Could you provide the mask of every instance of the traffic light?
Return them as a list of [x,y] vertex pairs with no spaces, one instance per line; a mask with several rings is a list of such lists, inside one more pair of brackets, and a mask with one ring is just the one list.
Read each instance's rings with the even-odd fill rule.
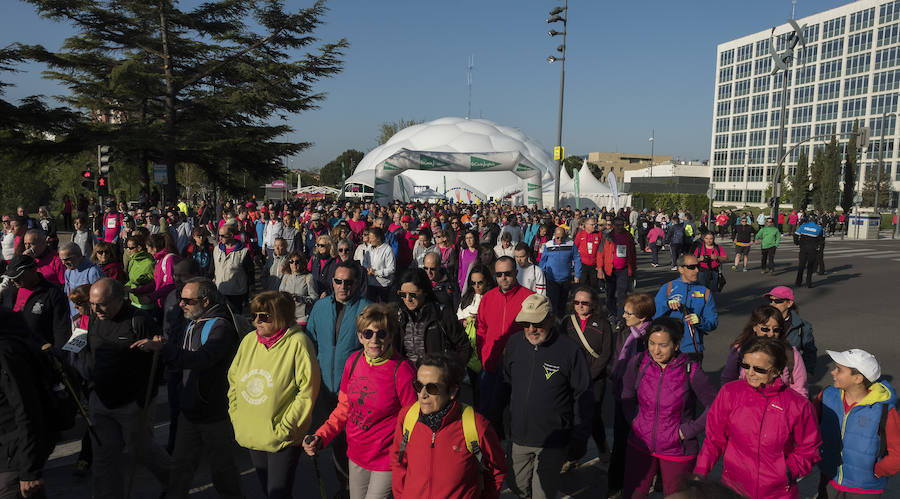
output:
[[859,136],[858,143],[857,147],[861,149],[865,149],[869,146],[870,138],[871,129],[868,127],[859,127]]
[[94,177],[93,172],[89,169],[81,171],[82,181],[82,187],[88,190],[93,191],[95,186],[94,185]]
[[108,174],[110,169],[110,146],[98,146],[98,161],[99,173],[104,176]]
[[97,187],[97,192],[99,196],[108,196],[109,192],[108,183],[108,178],[102,176],[98,178]]

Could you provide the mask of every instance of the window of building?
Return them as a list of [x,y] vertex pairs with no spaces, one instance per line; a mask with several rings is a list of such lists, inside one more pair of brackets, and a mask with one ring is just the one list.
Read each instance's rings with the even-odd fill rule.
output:
[[[714,152],[714,165],[718,166],[719,165],[727,165],[727,152],[724,151]],[[724,172],[725,169],[723,168],[719,170],[721,170]],[[724,173],[723,174],[723,181],[724,179]]]
[[776,147],[770,147],[767,152],[767,162],[770,163],[777,163],[778,161],[778,148]]
[[769,131],[769,144],[772,145],[777,145],[779,142],[779,134],[780,130],[778,129],[773,129]]
[[804,35],[804,39],[805,39],[807,43],[813,43],[818,41],[819,33],[819,26],[817,23],[816,25],[808,26],[803,30]]
[[759,190],[747,190],[747,198],[746,203],[761,203],[762,199],[763,191]]
[[873,78],[873,92],[877,92],[897,89],[900,84],[900,70],[891,70],[883,72],[876,73]]
[[803,106],[793,108],[792,123],[809,123],[812,119],[813,105],[808,106]]
[[746,95],[750,93],[750,88],[751,82],[748,78],[747,80],[743,80],[739,81],[734,84],[734,92],[735,96],[741,96]]
[[[785,71],[780,71],[772,76],[772,87],[781,91],[783,83],[783,79],[785,76]],[[793,72],[792,70],[788,70],[786,75],[788,84],[789,86],[790,84]]]
[[747,62],[737,65],[735,68],[735,79],[749,78],[752,74],[752,62]]
[[[797,53],[797,60],[800,65],[815,62],[817,59],[818,49],[818,45],[809,46],[809,45],[805,48],[800,48]],[[765,60],[771,61],[771,58]]]
[[871,57],[871,53],[867,53],[849,57],[847,58],[846,75],[851,75],[869,71],[870,67]]
[[833,61],[825,62],[820,64],[820,79],[822,80],[834,78],[841,76],[842,60],[838,59]]
[[849,36],[847,44],[847,53],[850,54],[871,49],[872,43],[872,29],[867,31],[858,33]]
[[727,149],[728,145],[728,137],[727,133],[722,135],[716,135],[715,138],[715,146],[714,144],[715,149]]
[[761,130],[759,131],[753,131],[749,133],[749,145],[752,147],[758,146],[762,146],[766,145],[766,130]]
[[745,97],[744,98],[736,99],[734,101],[734,114],[746,113],[749,109],[749,98]]
[[879,28],[877,39],[877,46],[880,47],[887,45],[894,44],[900,41],[900,24],[894,24],[892,25]]
[[742,115],[734,117],[732,125],[734,131],[746,130],[747,128],[748,119],[747,115]]
[[752,97],[752,110],[754,111],[768,109],[769,98],[769,94],[764,94],[760,95],[756,95]]
[[717,105],[717,116],[724,116],[730,114],[731,104],[729,100],[724,102],[719,102]]
[[817,105],[816,112],[816,121],[830,120],[837,119],[839,110],[839,102],[829,102],[827,103],[822,103]]
[[768,57],[767,58],[757,59],[754,64],[754,74],[757,75],[763,74],[767,74],[771,72],[772,64],[772,59]]
[[737,52],[737,62],[741,62],[747,60],[751,58],[753,54],[753,43],[745,45],[738,47]]
[[[781,104],[782,93],[781,91],[777,91],[772,94],[772,108],[780,108]],[[787,102],[790,103],[791,93],[789,89],[786,94]]]
[[807,139],[810,137],[810,126],[806,125],[807,126],[797,126],[791,127],[790,139],[791,143],[797,143]]
[[833,81],[819,84],[818,92],[818,96],[819,100],[826,100],[838,98],[840,94],[840,81]]
[[713,182],[726,182],[726,168],[713,168],[713,172],[712,179]]
[[726,66],[731,65],[734,61],[734,49],[730,49],[720,53],[720,66]]
[[873,25],[875,17],[875,10],[874,7],[867,9],[850,14],[849,28],[849,32],[852,32],[868,28]]
[[811,102],[814,100],[814,96],[815,86],[810,84],[809,86],[801,87],[794,89],[794,99],[793,104],[802,104]]
[[719,85],[718,90],[718,99],[720,100],[727,99],[731,98],[732,92],[732,86],[729,82],[729,84]]
[[[731,137],[731,148],[741,148],[746,146],[746,133],[733,133]],[[732,156],[732,164],[734,164],[734,157]],[[733,154],[739,151],[732,151]],[[743,161],[740,162],[743,164]],[[743,151],[740,152],[743,153]]]
[[728,132],[730,124],[730,118],[717,118],[716,121],[716,133]]
[[812,65],[797,70],[795,83],[799,85],[808,83],[815,80],[816,65]]
[[761,92],[768,91],[770,87],[770,79],[769,75],[765,75],[767,76],[762,76],[754,78],[753,85],[753,92]]
[[847,97],[859,95],[867,93],[869,80],[868,75],[846,79],[844,85],[844,96]]
[[842,104],[842,116],[843,118],[860,116],[866,114],[866,103],[867,99],[864,97],[860,98],[844,100]]
[[883,94],[883,95],[872,96],[871,102],[870,113],[880,115],[886,113],[892,113],[897,111],[897,106],[898,94]]
[[791,149],[788,161],[796,163],[798,160],[801,153],[806,153],[808,157],[809,146],[805,145],[801,145],[801,146]]
[[781,114],[780,110],[772,110],[770,116],[770,125],[773,126],[780,126],[781,122],[780,118]]
[[726,191],[722,189],[716,189],[715,192],[715,196],[714,201],[720,202],[724,202],[725,198],[725,193]]
[[896,20],[900,17],[900,0],[896,0],[881,5],[879,11],[879,23],[882,24]]
[[832,40],[827,42],[823,42],[822,47],[822,59],[827,59],[835,57],[843,56],[843,51],[844,41],[842,37],[838,39]]
[[[867,153],[869,158],[877,158],[880,153],[880,143],[881,145],[880,136],[877,140],[873,137],[867,148]],[[885,140],[884,145],[884,157],[893,157],[894,145],[893,139],[889,140]]]
[[756,46],[755,55],[756,57],[760,57],[769,54],[769,39],[765,38],[756,42]]
[[842,121],[841,124],[840,133],[843,134],[848,134],[852,133],[853,127],[856,122],[856,120],[849,120],[845,121]]
[[822,24],[822,38],[824,39],[838,36],[844,34],[846,19],[847,18],[843,16],[838,18],[827,21]]
[[[765,148],[760,148],[758,149],[750,149],[748,152],[748,164],[752,165],[757,164],[763,164],[765,160]],[[761,182],[762,171],[762,167],[758,167],[760,172],[760,180]],[[750,168],[751,173],[755,168]],[[751,175],[750,181],[754,181]]]
[[719,82],[722,83],[727,82],[732,80],[733,72],[733,67],[726,67],[719,70]]
[[744,179],[744,167],[728,167],[728,181],[733,182],[742,182]]
[[875,65],[875,70],[884,69],[896,66],[900,57],[900,47],[895,46],[885,49],[879,50],[876,52]]
[[[870,132],[872,141],[880,141],[882,120],[882,116],[871,118],[869,122]],[[894,135],[896,126],[896,115],[886,117],[888,118],[884,121],[886,125],[884,133],[886,135]]]
[[726,196],[727,202],[743,202],[743,191],[739,190],[726,190]]
[[[829,123],[820,123],[815,125],[814,137],[820,137],[824,135],[829,135],[835,133],[837,129],[837,122],[833,122]],[[835,107],[835,119],[837,115],[836,107],[837,109],[837,103],[832,103]],[[822,119],[817,112],[817,120]],[[822,139],[815,139],[818,140],[824,140]]]
[[751,114],[750,127],[754,129],[765,128],[767,124],[768,113],[766,112]]

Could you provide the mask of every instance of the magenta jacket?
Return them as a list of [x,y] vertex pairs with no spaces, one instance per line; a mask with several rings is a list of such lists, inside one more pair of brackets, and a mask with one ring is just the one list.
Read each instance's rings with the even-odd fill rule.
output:
[[[646,453],[662,458],[680,458],[696,456],[700,450],[697,437],[703,429],[708,409],[716,396],[716,390],[707,376],[695,361],[690,360],[685,354],[679,354],[663,369],[645,352],[630,360],[624,376],[622,392],[623,413],[627,421],[632,421],[632,429],[629,435],[629,444]],[[704,405],[702,414],[695,415],[696,400]],[[679,429],[684,436],[684,441],[679,437]]]
[[693,472],[704,477],[724,455],[722,482],[741,494],[753,499],[792,499],[798,497],[797,479],[810,473],[813,464],[820,460],[819,449],[822,442],[814,407],[808,400],[787,387],[781,380],[776,378],[774,382],[764,387],[755,388],[743,380],[734,381],[723,386],[708,412],[706,424],[706,437]]
[[142,295],[146,294],[152,299],[158,308],[162,309],[167,295],[176,287],[173,274],[174,265],[179,262],[181,258],[177,255],[173,253],[168,253],[164,250],[161,250],[153,256],[156,261],[154,271],[154,281],[134,290],[134,294]]

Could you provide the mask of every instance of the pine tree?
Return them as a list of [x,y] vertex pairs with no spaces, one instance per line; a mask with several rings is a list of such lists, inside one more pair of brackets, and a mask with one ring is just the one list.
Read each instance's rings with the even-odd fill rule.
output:
[[788,193],[788,198],[795,210],[805,210],[809,200],[809,170],[808,159],[805,151],[801,150],[797,163],[795,173],[790,179],[790,190]]
[[838,204],[840,200],[840,190],[841,156],[838,141],[836,135],[832,134],[832,138],[825,148],[825,153],[821,184],[822,188],[821,199],[821,205],[817,204],[815,209],[829,211],[833,210]]
[[890,169],[885,167],[882,171],[880,182],[878,180],[877,170],[880,165],[877,163],[871,168],[867,168],[865,173],[862,194],[862,206],[874,207],[876,186],[880,186],[878,190],[879,193],[878,202],[880,208],[885,208],[889,207],[893,191],[892,187],[893,183],[890,177]]
[[855,120],[851,136],[847,145],[845,162],[843,172],[843,190],[840,204],[844,213],[849,213],[853,205],[853,199],[855,195],[857,180],[856,176],[857,160],[857,138],[859,131],[859,121]]

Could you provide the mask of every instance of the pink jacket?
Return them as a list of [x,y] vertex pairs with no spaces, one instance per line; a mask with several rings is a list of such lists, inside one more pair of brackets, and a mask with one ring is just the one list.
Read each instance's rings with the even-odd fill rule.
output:
[[743,380],[734,381],[722,387],[707,414],[705,439],[694,472],[705,477],[724,455],[722,482],[741,494],[754,499],[792,499],[798,497],[797,479],[808,474],[814,463],[820,460],[819,450],[821,439],[814,407],[807,399],[786,387],[779,378],[772,383],[756,389]]
[[347,457],[361,468],[374,471],[390,471],[390,452],[399,410],[416,402],[417,396],[412,389],[412,381],[415,375],[414,367],[397,353],[387,360],[373,365],[360,350],[350,356],[345,365],[338,395],[338,405],[324,424],[314,433],[322,439],[323,446],[327,446],[341,431],[346,431],[347,441]]
[[173,253],[166,253],[164,249],[154,254],[154,259],[156,260],[154,272],[154,281],[134,290],[134,294],[142,295],[147,294],[155,303],[161,310],[167,296],[176,287],[173,274],[174,265],[180,261],[180,257]]
[[[801,355],[796,347],[792,347],[794,356],[794,362],[793,369],[790,373],[785,370],[781,376],[781,380],[792,389],[804,397],[808,397],[807,382],[807,372]],[[745,379],[746,373],[739,366],[741,358],[738,348],[733,347],[720,376],[720,383],[723,384],[739,379]]]

